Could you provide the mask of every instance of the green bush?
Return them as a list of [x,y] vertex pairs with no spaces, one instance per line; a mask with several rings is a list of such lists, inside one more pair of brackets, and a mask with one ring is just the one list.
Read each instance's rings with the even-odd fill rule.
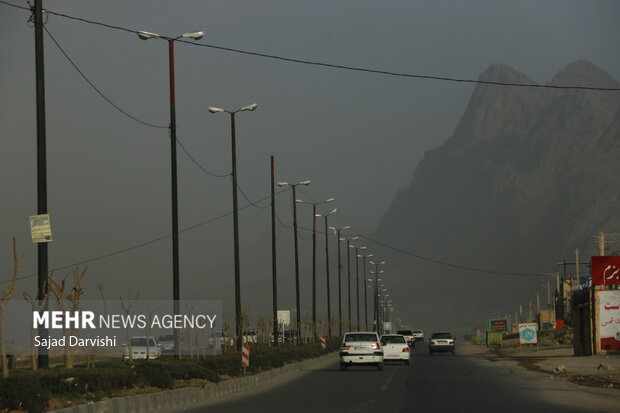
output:
[[174,387],[174,380],[169,370],[167,370],[165,366],[159,363],[149,362],[145,362],[136,364],[136,376],[144,380],[144,383],[155,387],[164,388],[170,388]]
[[0,380],[0,409],[5,410],[25,410],[31,413],[37,413],[44,412],[47,407],[49,397],[48,393],[39,380],[37,380],[35,375],[19,375],[12,377],[5,378]]

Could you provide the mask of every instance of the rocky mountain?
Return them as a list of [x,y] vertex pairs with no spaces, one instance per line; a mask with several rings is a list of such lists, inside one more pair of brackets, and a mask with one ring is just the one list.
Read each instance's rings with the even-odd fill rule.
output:
[[[374,237],[388,244],[417,254],[471,267],[490,269],[506,272],[539,273],[559,270],[554,263],[565,259],[573,262],[575,248],[580,247],[585,261],[595,250],[592,236],[600,231],[620,230],[620,92],[513,87],[479,83],[453,135],[442,146],[427,152],[415,170],[410,186],[399,192],[378,226]],[[473,318],[507,313],[520,304],[526,304],[532,292],[550,279],[545,277],[509,276],[456,269],[394,254],[393,258],[398,265],[390,285],[398,284],[399,296],[419,297],[412,309],[417,315],[442,308],[460,316],[460,322],[471,323]],[[547,85],[560,86],[572,85],[619,88],[620,83],[588,61],[578,61],[561,70]],[[494,64],[481,74],[480,80],[495,82],[535,84],[532,80],[505,65]],[[443,315],[435,321],[452,327],[445,311],[438,311]],[[477,309],[466,315],[474,302]]]

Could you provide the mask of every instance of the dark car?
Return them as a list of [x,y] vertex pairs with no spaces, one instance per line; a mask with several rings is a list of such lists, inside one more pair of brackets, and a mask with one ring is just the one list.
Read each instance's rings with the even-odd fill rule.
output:
[[450,332],[440,332],[436,333],[433,333],[429,341],[429,356],[436,352],[451,352],[454,356],[455,352],[455,339]]

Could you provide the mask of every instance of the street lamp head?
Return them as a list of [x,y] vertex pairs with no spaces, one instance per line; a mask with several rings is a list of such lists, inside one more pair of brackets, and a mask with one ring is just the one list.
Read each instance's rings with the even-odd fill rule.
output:
[[161,36],[155,33],[144,31],[138,31],[137,34],[139,38],[143,40],[147,40],[153,38],[158,38]]
[[360,247],[358,248],[360,249],[364,250],[362,249],[367,249],[367,247],[365,246]]
[[312,182],[309,180],[305,180],[307,181],[302,181],[297,184],[299,185],[308,185]]
[[324,203],[326,203],[331,202],[335,200],[335,198],[330,198],[324,201]]
[[290,185],[286,182],[278,182],[278,184],[277,185],[281,187]]
[[369,254],[365,256],[369,258],[374,256],[374,254]]
[[338,209],[339,208],[334,208],[330,213],[329,211],[329,214],[326,215],[331,215],[336,213]]
[[253,111],[257,109],[257,103],[253,103],[240,109],[239,111]]
[[199,40],[204,36],[204,32],[202,31],[196,31],[194,32],[189,32],[182,35],[181,37],[186,38],[190,38],[195,40]]
[[211,113],[215,113],[224,112],[225,110],[221,108],[215,107],[208,107],[208,111]]
[[295,202],[298,203],[304,203],[304,201],[299,199],[296,199]]

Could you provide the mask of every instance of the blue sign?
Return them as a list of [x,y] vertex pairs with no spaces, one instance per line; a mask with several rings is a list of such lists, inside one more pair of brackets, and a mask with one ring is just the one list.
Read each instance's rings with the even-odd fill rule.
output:
[[534,323],[524,323],[519,325],[519,335],[521,344],[537,344],[537,325]]

